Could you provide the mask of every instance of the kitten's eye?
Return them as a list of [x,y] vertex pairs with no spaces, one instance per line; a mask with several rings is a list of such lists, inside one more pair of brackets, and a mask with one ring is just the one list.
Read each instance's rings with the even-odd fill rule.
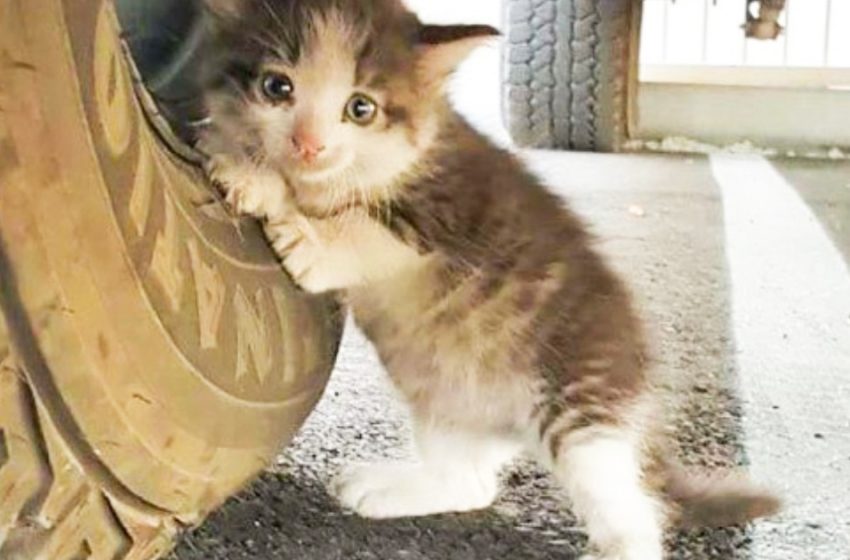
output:
[[294,85],[289,77],[282,73],[270,72],[263,75],[261,79],[261,85],[262,93],[266,99],[275,104],[283,103],[291,100],[294,93]]
[[372,99],[362,94],[354,94],[348,102],[345,111],[345,118],[350,121],[361,126],[366,126],[372,123],[376,119],[378,112],[378,106]]

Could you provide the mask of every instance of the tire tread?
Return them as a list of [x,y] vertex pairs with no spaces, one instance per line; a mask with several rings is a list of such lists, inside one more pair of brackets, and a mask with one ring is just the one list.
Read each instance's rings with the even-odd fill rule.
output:
[[504,58],[505,71],[504,96],[505,117],[511,134],[519,144],[527,147],[588,150],[617,150],[625,137],[627,96],[629,73],[631,12],[634,0],[506,0],[508,40]]
[[8,356],[0,365],[0,558],[8,560],[147,560],[158,557],[169,550],[178,525],[173,519],[142,519],[112,500],[71,458],[54,428],[45,409],[39,405],[23,373]]

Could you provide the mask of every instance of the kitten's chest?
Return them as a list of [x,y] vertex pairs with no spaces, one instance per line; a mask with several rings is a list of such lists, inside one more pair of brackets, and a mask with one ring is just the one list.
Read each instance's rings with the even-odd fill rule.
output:
[[481,422],[506,428],[521,422],[533,400],[533,352],[521,335],[522,329],[516,328],[523,319],[508,316],[511,310],[494,304],[478,305],[465,286],[456,286],[450,291],[434,288],[426,270],[421,277],[398,278],[393,284],[370,288],[353,293],[350,302],[356,321],[375,346],[389,374],[398,388],[420,412],[463,423],[475,416]]

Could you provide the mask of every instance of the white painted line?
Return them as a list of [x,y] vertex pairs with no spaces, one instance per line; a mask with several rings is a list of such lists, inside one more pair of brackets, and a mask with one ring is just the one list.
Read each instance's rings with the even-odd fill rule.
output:
[[850,560],[850,270],[820,223],[795,190],[765,159],[755,156],[716,155],[710,159],[724,202],[733,309],[732,315],[738,373],[744,412],[743,424],[745,443],[754,476],[783,491],[788,508],[781,518],[759,524],[754,533],[753,559],[758,560]]

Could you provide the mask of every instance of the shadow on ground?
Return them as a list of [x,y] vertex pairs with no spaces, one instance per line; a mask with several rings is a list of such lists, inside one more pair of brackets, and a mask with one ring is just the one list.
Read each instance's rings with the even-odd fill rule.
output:
[[[513,516],[500,512],[514,510],[518,505],[503,503],[493,510],[472,514],[439,516],[412,520],[379,522],[364,520],[340,510],[319,481],[298,480],[291,476],[269,473],[249,489],[233,499],[201,528],[185,536],[170,560],[286,560],[298,559],[321,560],[504,560],[572,560],[580,557],[586,539],[566,515],[548,510],[515,512]],[[671,558],[734,560],[748,558],[746,534],[739,529],[682,533],[672,539],[671,549],[689,551],[685,553],[671,552]],[[508,483],[512,486],[536,485],[540,481],[518,480],[521,475],[513,475]],[[519,498],[511,491],[508,498]]]
[[556,558],[568,560],[580,556],[574,543],[580,544],[584,537],[573,533],[571,540],[546,538],[530,526],[518,526],[495,511],[458,515],[449,515],[418,519],[380,522],[365,520],[341,510],[318,481],[305,482],[286,475],[267,474],[250,489],[232,500],[200,529],[186,537],[173,558],[180,560],[241,559],[275,560],[280,559],[403,559],[407,560],[444,559],[500,559],[510,557],[530,560]]

